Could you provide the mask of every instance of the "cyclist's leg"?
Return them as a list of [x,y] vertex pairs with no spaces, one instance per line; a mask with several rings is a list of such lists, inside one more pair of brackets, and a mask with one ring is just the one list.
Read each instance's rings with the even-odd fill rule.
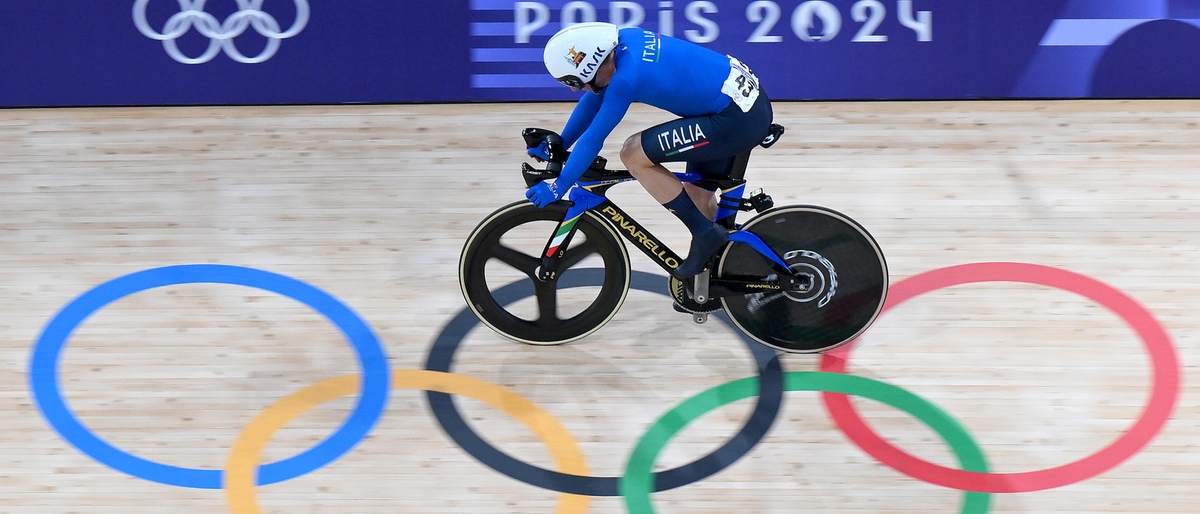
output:
[[[677,197],[682,189],[705,216],[710,220],[714,219],[717,207],[717,200],[713,189],[708,189],[692,184],[683,184],[661,164],[652,163],[641,148],[641,132],[628,137],[621,151],[621,158],[623,163],[631,173],[660,204],[665,204]],[[689,162],[688,171],[692,171],[693,166]]]
[[728,235],[724,228],[714,222],[698,205],[707,205],[708,201],[699,202],[693,201],[694,187],[685,188],[683,184],[661,164],[652,162],[645,152],[641,143],[644,136],[640,133],[630,137],[622,148],[621,157],[624,164],[654,198],[683,222],[691,234],[692,239],[688,256],[672,273],[681,278],[691,277],[702,271],[709,258],[728,241]]
[[[715,220],[718,205],[717,186],[709,184],[690,183],[684,185],[684,189],[695,204],[710,220]],[[728,176],[733,163],[733,158],[726,158],[713,161],[697,162],[687,162],[686,173],[708,176]]]
[[[687,226],[693,237],[688,256],[675,271],[676,276],[689,277],[699,273],[712,255],[727,242],[727,231],[712,221],[715,214],[715,195],[691,184],[686,187],[663,166],[662,162],[687,162],[690,169],[702,163],[706,169],[713,163],[732,163],[732,157],[758,144],[766,134],[772,117],[769,101],[764,93],[749,111],[743,112],[734,102],[717,114],[677,119],[661,124],[636,134],[627,139],[621,151],[622,162],[656,200],[678,217]],[[726,164],[719,170],[704,170],[710,174],[728,174],[730,167]]]
[[630,172],[651,195],[657,201],[661,204],[665,204],[675,198],[682,191],[683,184],[666,168],[662,164],[651,161],[643,149],[641,144],[642,132],[638,132],[627,138],[620,152],[621,161]]
[[718,202],[715,190],[711,190],[692,184],[684,184],[683,187],[688,196],[705,217],[710,220],[714,220],[717,212]]

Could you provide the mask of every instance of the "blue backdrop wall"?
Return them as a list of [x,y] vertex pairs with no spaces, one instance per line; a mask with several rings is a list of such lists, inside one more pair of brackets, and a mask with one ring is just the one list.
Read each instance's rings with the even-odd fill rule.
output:
[[3,0],[0,7],[0,106],[318,103],[561,100],[577,97],[548,77],[539,59],[546,39],[566,23],[609,21],[687,39],[735,56],[753,67],[774,99],[934,99],[971,98],[1200,97],[1200,0],[638,0],[634,1],[388,0],[125,0],[48,2],[41,0]]

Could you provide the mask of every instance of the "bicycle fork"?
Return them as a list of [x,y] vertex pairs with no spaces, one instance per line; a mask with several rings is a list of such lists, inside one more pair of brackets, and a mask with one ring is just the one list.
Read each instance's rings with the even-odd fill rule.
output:
[[544,282],[558,278],[558,266],[565,254],[575,230],[576,225],[583,214],[584,210],[571,214],[576,210],[572,207],[564,218],[557,226],[553,235],[548,242],[541,255],[541,262],[535,271],[539,280]]

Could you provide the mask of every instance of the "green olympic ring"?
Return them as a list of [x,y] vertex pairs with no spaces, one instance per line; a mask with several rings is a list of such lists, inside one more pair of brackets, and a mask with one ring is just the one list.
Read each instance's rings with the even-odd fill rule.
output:
[[[981,450],[963,426],[947,413],[921,397],[896,386],[859,376],[825,372],[786,372],[785,377],[785,391],[821,391],[861,396],[898,408],[917,418],[940,435],[948,444],[964,470],[980,472],[989,471]],[[754,396],[758,392],[757,377],[748,377],[716,386],[686,400],[659,418],[641,438],[632,453],[623,476],[618,483],[629,514],[654,514],[651,496],[654,487],[652,469],[655,461],[668,442],[688,424],[715,409],[733,402]],[[991,493],[965,492],[961,514],[984,514],[989,510]]]

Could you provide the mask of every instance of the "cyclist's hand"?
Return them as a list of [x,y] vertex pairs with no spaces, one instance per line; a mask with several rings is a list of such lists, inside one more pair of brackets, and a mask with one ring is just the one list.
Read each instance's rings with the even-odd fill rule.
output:
[[526,196],[533,204],[539,208],[543,208],[561,198],[563,193],[560,189],[557,183],[539,182],[527,190]]
[[529,148],[527,149],[527,153],[538,162],[542,162],[550,160],[550,156],[549,143],[546,141],[542,141],[538,146]]

